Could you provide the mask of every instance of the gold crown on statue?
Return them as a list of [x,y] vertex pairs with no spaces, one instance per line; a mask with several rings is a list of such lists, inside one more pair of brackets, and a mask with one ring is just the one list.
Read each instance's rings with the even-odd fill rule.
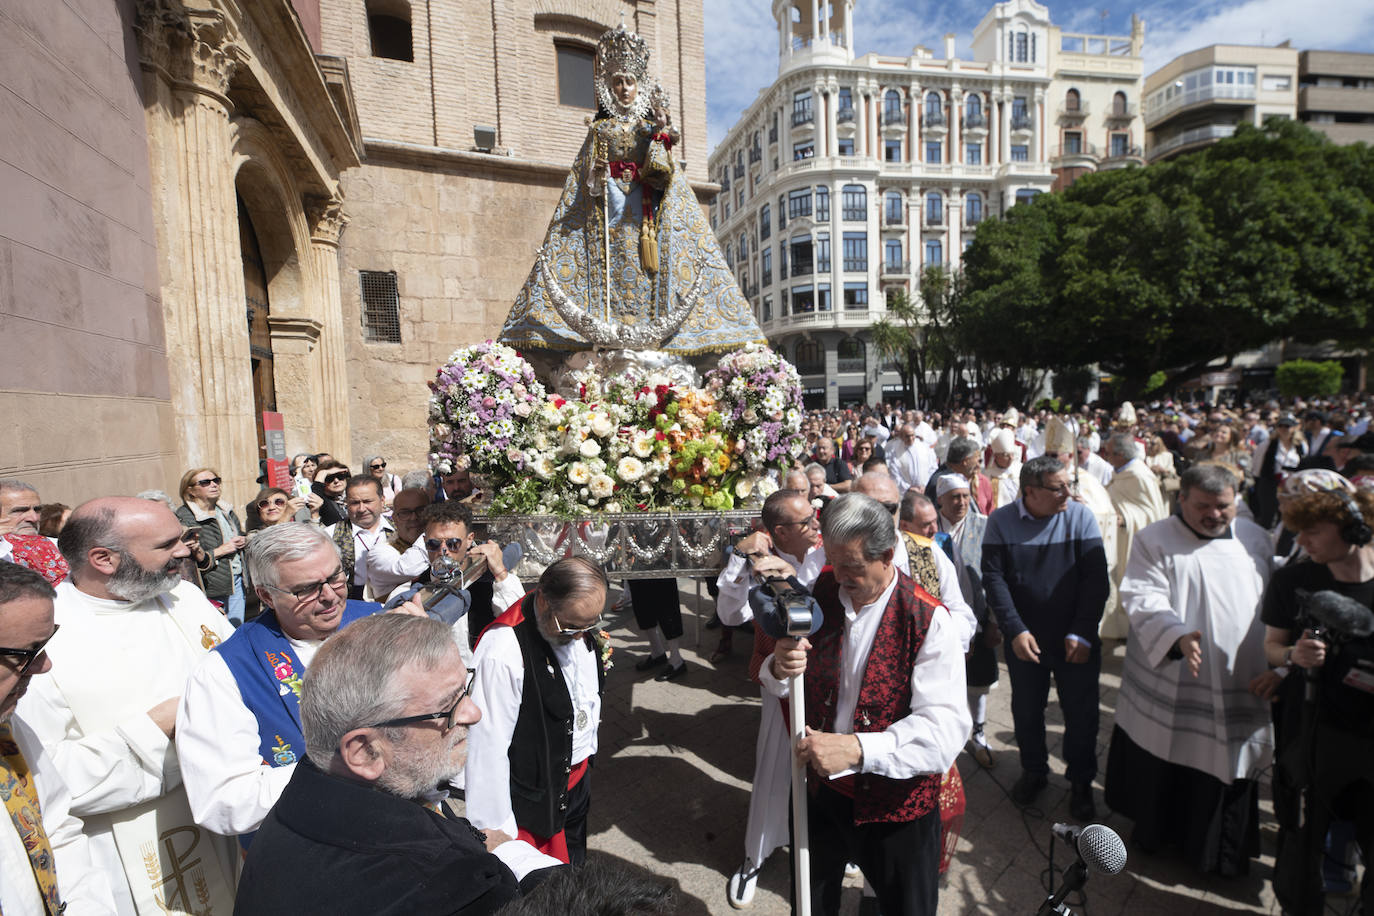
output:
[[[637,34],[627,30],[622,22],[619,26],[604,33],[598,41],[596,60],[596,88],[598,99],[607,111],[623,116],[631,114],[641,116],[647,107],[648,99],[647,87],[643,85],[648,74],[649,52],[647,42]],[[611,78],[618,73],[630,75],[641,85],[634,104],[627,109],[615,100],[609,89]]]

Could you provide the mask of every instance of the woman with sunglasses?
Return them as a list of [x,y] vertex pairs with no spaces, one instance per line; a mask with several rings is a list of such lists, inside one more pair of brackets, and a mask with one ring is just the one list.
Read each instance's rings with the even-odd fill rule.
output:
[[192,468],[182,476],[178,494],[184,503],[175,511],[184,526],[199,531],[199,544],[214,560],[214,564],[202,573],[206,596],[224,611],[230,622],[236,627],[245,621],[246,597],[242,551],[247,542],[241,523],[232,508],[220,505],[222,479],[215,470],[208,468]]
[[318,523],[325,526],[333,525],[348,518],[344,504],[347,482],[350,475],[348,467],[332,459],[321,461],[315,473],[312,489],[313,493],[323,499],[318,511]]
[[364,465],[368,473],[379,482],[385,506],[390,510],[395,495],[402,489],[402,482],[400,477],[387,471],[387,460],[380,455],[367,458]]
[[255,516],[256,522],[250,521],[249,527],[250,541],[252,534],[262,529],[293,520],[301,509],[307,507],[307,501],[299,497],[293,497],[284,490],[274,487],[264,487],[256,496],[250,506],[250,517]]

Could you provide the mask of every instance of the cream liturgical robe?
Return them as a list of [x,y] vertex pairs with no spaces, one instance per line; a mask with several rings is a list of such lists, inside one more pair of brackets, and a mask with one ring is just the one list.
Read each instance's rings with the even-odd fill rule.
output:
[[228,638],[233,628],[198,589],[184,581],[153,599],[136,603],[95,598],[76,589],[69,580],[58,586],[54,617],[61,628],[49,645],[52,671],[34,678],[17,712],[39,737],[72,794],[71,812],[84,820],[94,863],[108,874],[120,916],[193,913],[197,916],[228,916],[232,913],[234,880],[239,857],[235,841],[200,828],[193,821],[182,784],[174,745],[146,713],[160,702],[181,695],[193,668],[216,643]]
[[[1269,762],[1272,746],[1269,703],[1249,693],[1249,682],[1267,669],[1259,607],[1272,568],[1271,543],[1263,528],[1240,518],[1231,523],[1232,536],[1205,540],[1175,516],[1145,527],[1137,536],[1120,590],[1131,624],[1115,721],[1137,745],[1158,758],[1207,773],[1228,785],[1238,778],[1252,778]],[[1201,631],[1202,664],[1199,676],[1192,678],[1185,661],[1166,658],[1177,639],[1195,631]]]
[[[1106,488],[1121,522],[1117,528],[1116,559],[1111,575],[1118,590],[1125,571],[1136,534],[1145,527],[1167,517],[1169,512],[1162,495],[1156,476],[1141,459],[1133,459],[1117,471]],[[1099,630],[1101,637],[1118,639],[1125,638],[1129,628],[1129,624],[1119,591],[1110,603]]]
[[[1092,513],[1097,521],[1100,530],[1107,563],[1111,590],[1105,608],[1111,608],[1117,599],[1115,583],[1120,579],[1117,570],[1117,532],[1116,511],[1106,490],[1097,478],[1080,468],[1070,470],[1070,483],[1076,490],[1077,496]],[[1100,635],[1108,635],[1099,627]]]

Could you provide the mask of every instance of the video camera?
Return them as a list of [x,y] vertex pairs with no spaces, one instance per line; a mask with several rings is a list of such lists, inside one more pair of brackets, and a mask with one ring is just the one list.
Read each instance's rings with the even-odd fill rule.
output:
[[755,619],[764,633],[773,638],[801,638],[813,634],[820,628],[823,618],[818,603],[794,577],[766,576],[755,571],[752,557],[732,545],[728,551],[743,558],[753,574],[761,580],[761,584],[750,589],[748,599]]
[[1327,662],[1320,668],[1306,668],[1306,700],[1315,702],[1317,682],[1324,679],[1360,692],[1365,698],[1359,706],[1362,713],[1374,706],[1374,640],[1374,611],[1354,599],[1331,590],[1312,592],[1298,589],[1299,625],[1309,637],[1323,642],[1329,650]]

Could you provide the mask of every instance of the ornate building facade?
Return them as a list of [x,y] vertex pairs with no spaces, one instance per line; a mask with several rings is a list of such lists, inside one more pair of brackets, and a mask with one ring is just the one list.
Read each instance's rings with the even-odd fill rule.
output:
[[812,0],[774,0],[773,11],[779,34],[779,72],[711,154],[708,173],[723,187],[711,210],[717,236],[769,340],[799,367],[808,406],[829,407],[900,398],[899,376],[882,365],[868,329],[885,315],[887,296],[899,289],[915,298],[922,269],[931,265],[956,270],[978,224],[1037,194],[1064,186],[1088,171],[1142,164],[1143,127],[1140,114],[1144,25],[1136,18],[1131,36],[1067,34],[1051,23],[1047,9],[1033,0],[1008,0],[993,7],[973,31],[972,60],[955,58],[955,35],[946,35],[943,59],[919,46],[909,58],[854,54],[851,0],[828,5]]

